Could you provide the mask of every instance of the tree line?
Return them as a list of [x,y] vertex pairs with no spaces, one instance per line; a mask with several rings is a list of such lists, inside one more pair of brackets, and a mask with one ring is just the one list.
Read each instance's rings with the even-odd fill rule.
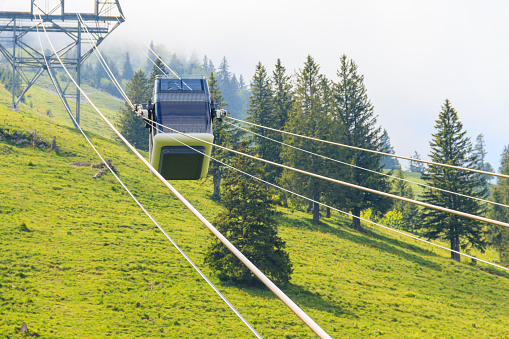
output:
[[[261,225],[274,225],[271,221],[261,222],[262,218],[273,216],[274,203],[284,207],[303,208],[311,214],[313,223],[319,223],[322,216],[319,201],[352,213],[351,227],[360,232],[365,232],[359,217],[364,217],[432,239],[448,240],[452,249],[459,252],[474,248],[485,250],[488,245],[495,245],[501,254],[501,262],[508,262],[508,235],[506,230],[461,217],[421,208],[415,205],[327,182],[267,164],[246,167],[240,159],[223,150],[214,148],[213,157],[226,163],[243,165],[247,172],[254,170],[266,180],[280,185],[315,201],[310,203],[283,192],[276,192],[259,183],[243,185],[244,194],[233,194],[243,180],[249,181],[253,179],[237,174],[212,160],[209,173],[214,185],[213,196],[221,201],[227,209],[217,220],[219,226],[238,228],[239,220],[250,220]],[[336,80],[331,80],[320,72],[320,67],[311,56],[307,57],[302,68],[293,74],[288,74],[280,59],[276,61],[274,71],[270,74],[262,63],[257,64],[249,86],[249,102],[246,112],[246,120],[265,126],[294,133],[388,153],[394,153],[388,133],[378,123],[364,83],[364,76],[359,73],[355,62],[344,55],[340,57]],[[240,149],[268,160],[377,190],[390,193],[473,214],[489,216],[507,222],[509,216],[503,207],[494,208],[485,203],[426,188],[421,195],[416,195],[408,182],[390,179],[377,173],[389,173],[404,179],[405,175],[399,163],[390,157],[328,145],[255,127],[248,128],[257,135],[242,132],[231,124],[224,122],[214,125],[215,143],[231,148]],[[485,162],[486,151],[483,136],[478,136],[477,143],[473,145],[451,103],[446,100],[436,121],[435,132],[432,136],[430,157],[432,161],[459,166],[490,170],[492,166]],[[427,185],[483,199],[491,197],[496,202],[509,203],[509,182],[499,179],[493,187],[486,176],[412,162],[409,169],[420,174]],[[211,96],[218,106],[231,110],[228,100],[223,95],[222,75],[212,70],[208,76]],[[333,158],[351,166],[342,165],[278,144],[266,137]],[[150,84],[141,70],[135,73],[127,88],[134,90],[134,84]],[[500,172],[509,172],[509,150],[505,148]],[[223,255],[223,263],[233,260],[218,252],[221,247],[215,243],[207,257]],[[279,253],[283,253],[284,243],[274,237]],[[255,188],[265,193],[253,193],[257,198],[251,199],[249,191]],[[240,199],[252,202],[239,210]],[[287,275],[282,281],[288,280],[292,264],[288,262]],[[460,261],[459,255],[451,251],[451,258]],[[324,217],[329,218],[332,213],[327,207]],[[146,96],[150,98],[151,89],[147,89]],[[158,73],[154,66],[151,75]],[[235,273],[228,276],[235,281]],[[419,159],[417,151],[412,158]]]

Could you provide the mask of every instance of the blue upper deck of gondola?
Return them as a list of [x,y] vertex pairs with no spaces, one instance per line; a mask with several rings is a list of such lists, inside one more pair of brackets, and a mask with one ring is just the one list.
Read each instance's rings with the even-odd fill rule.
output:
[[[204,77],[194,78],[160,78],[156,79],[154,93],[155,114],[158,123],[167,126],[184,133],[212,133],[211,103],[208,86]],[[170,133],[173,131],[166,129],[159,129],[158,132]]]

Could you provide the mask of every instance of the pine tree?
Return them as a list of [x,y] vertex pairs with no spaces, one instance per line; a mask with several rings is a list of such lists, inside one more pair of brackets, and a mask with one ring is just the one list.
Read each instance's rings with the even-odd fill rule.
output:
[[[346,55],[342,55],[340,59],[342,65],[338,71],[339,82],[334,87],[336,106],[334,117],[337,125],[341,125],[342,132],[332,136],[337,141],[353,146],[374,150],[379,150],[383,149],[381,128],[377,126],[377,118],[374,114],[374,109],[368,98],[364,84],[364,76],[357,73],[357,66],[353,60],[348,60]],[[353,228],[359,231],[363,231],[359,218],[361,211],[370,208],[375,212],[383,213],[390,208],[392,201],[388,198],[345,186],[338,188],[335,200],[342,206],[350,211],[353,215],[352,224]],[[390,181],[385,177],[352,167],[347,167],[342,174],[344,180],[354,184],[386,192],[390,191]],[[351,164],[378,172],[383,172],[383,167],[380,155],[362,151],[347,149],[343,156],[343,161]]]
[[[275,220],[276,212],[275,203],[269,190],[261,186],[259,182],[229,169],[228,175],[223,182],[223,190],[222,203],[226,210],[218,215],[214,223],[218,230],[267,276],[276,282],[285,283],[289,281],[293,270],[288,254],[284,251],[285,243],[277,234],[277,225]],[[219,274],[219,278],[223,280],[229,280],[239,283],[252,284],[258,280],[252,272],[233,255],[223,244],[216,240],[211,245],[206,252],[205,263]],[[256,161],[238,155],[233,162],[233,166],[242,170],[250,172],[259,177],[263,177],[263,169]]]
[[[131,108],[126,102],[123,108],[120,109],[117,121],[117,127],[120,133],[132,144],[136,147],[143,150],[148,150],[148,131],[145,127],[145,123],[133,113]],[[127,95],[132,102],[138,104],[145,103],[151,98],[151,93],[145,73],[141,70],[138,70],[133,76],[131,80],[127,83],[126,90]]]
[[[294,105],[293,90],[290,77],[286,73],[286,69],[282,64],[280,59],[277,60],[272,76],[273,96],[274,118],[270,126],[279,130],[283,130],[288,121],[290,115]],[[278,159],[273,161],[281,163],[282,159],[281,153],[282,151],[282,146],[277,143],[273,143],[274,150],[278,155]],[[268,131],[268,136],[274,139],[283,142],[283,136],[281,133]],[[282,169],[278,167],[274,169],[276,177],[279,181],[282,174]]]
[[[393,147],[390,142],[390,138],[387,131],[384,128],[381,141],[382,147],[381,151],[390,154],[395,154],[394,148]],[[393,157],[387,156],[382,156],[382,164],[384,169],[394,170],[395,168],[396,170],[399,165],[399,163],[397,159]]]
[[[410,161],[409,170],[409,171],[414,173],[418,173],[422,174],[424,171],[424,166],[422,162],[416,161]],[[418,160],[421,160],[420,154],[416,151],[415,151],[413,156],[411,158]]]
[[[295,96],[294,108],[291,112],[284,130],[291,132],[318,138],[326,138],[329,132],[328,114],[324,109],[324,94],[327,81],[324,81],[324,76],[319,73],[319,66],[309,54],[303,67],[296,75]],[[297,173],[293,171],[283,170],[282,182],[298,193],[318,201],[310,206],[313,212],[313,223],[319,223],[319,204],[325,188],[330,185],[319,179]],[[286,165],[322,175],[327,175],[323,159],[291,148],[284,148],[281,157]],[[284,142],[317,153],[322,153],[325,148],[323,143],[316,143],[306,139],[285,135]]]
[[[431,148],[430,158],[434,162],[469,168],[474,168],[478,158],[473,152],[472,145],[464,130],[456,112],[448,100],[446,100],[435,126],[436,131],[430,144]],[[432,209],[424,208],[422,212],[422,226],[424,230],[424,236],[430,239],[435,239],[441,237],[450,241],[451,249],[459,252],[463,248],[470,245],[481,250],[485,249],[484,232],[484,225],[479,221]],[[479,187],[483,186],[483,177],[471,172],[458,170],[435,165],[429,165],[422,177],[426,181],[427,185],[471,196],[482,198],[486,198],[486,190],[479,191]],[[480,216],[486,212],[485,207],[479,201],[431,189],[425,188],[422,197],[423,201],[440,206]],[[451,251],[451,258],[460,262],[460,254]]]
[[123,67],[123,71],[122,78],[126,80],[130,80],[133,77],[134,73],[131,62],[130,61],[129,53],[127,51],[126,56],[126,58]]
[[[404,225],[403,229],[410,232],[414,233],[416,228],[418,227],[418,217],[419,209],[417,205],[402,201],[398,200],[394,202],[394,208],[402,214]],[[395,194],[399,196],[411,199],[414,199],[414,194],[411,186],[405,181],[396,179],[393,183],[393,189]],[[396,176],[401,179],[405,179],[405,175],[399,164],[396,168]]]
[[[478,159],[476,168],[480,170],[489,172],[493,172],[494,170],[490,163],[486,161],[487,152],[485,148],[486,143],[485,143],[483,134],[479,134],[476,139],[476,143],[474,146],[474,153]],[[489,175],[485,174],[479,174],[484,177],[485,182],[486,186],[480,189],[487,189],[489,193],[490,186],[489,183],[493,177]]]
[[[489,232],[491,243],[498,249],[500,256],[500,261],[502,265],[508,267],[509,265],[509,229],[500,226],[490,225]],[[498,177],[496,185],[492,186],[492,200],[495,202],[507,205],[509,204],[509,179]],[[509,211],[506,207],[495,205],[493,205],[489,215],[493,219],[505,222],[509,222]],[[501,174],[509,175],[509,146],[506,146],[501,155],[501,162],[499,170]]]
[[[257,124],[270,127],[274,127],[275,115],[273,96],[271,86],[270,79],[264,66],[259,62],[256,66],[254,75],[251,84],[251,93],[247,120]],[[255,153],[262,158],[275,162],[280,162],[279,153],[280,149],[274,142],[259,136],[254,136]],[[274,165],[265,165],[265,171],[267,174],[267,179],[272,183],[278,174],[274,169]],[[252,131],[263,136],[269,136],[268,130],[257,127],[250,127]]]
[[[218,82],[215,77],[213,72],[210,73],[208,84],[211,100],[215,103],[218,109],[224,108],[228,105],[224,100]],[[217,162],[212,160],[209,167],[209,175],[212,175],[213,179],[213,197],[219,197],[222,174],[224,170],[224,166]],[[214,143],[222,146],[226,146],[229,138],[229,130],[228,125],[222,122],[216,122],[213,127]],[[228,151],[215,147],[213,147],[211,155],[213,158],[222,161],[229,156]]]

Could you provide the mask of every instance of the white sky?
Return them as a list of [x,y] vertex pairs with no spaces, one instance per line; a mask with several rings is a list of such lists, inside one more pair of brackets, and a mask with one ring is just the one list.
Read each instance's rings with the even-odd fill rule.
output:
[[[247,82],[251,79],[255,65],[260,60],[270,71],[278,57],[291,73],[300,68],[308,53],[313,56],[324,74],[335,80],[340,54],[346,54],[358,64],[360,73],[364,74],[368,93],[382,126],[387,129],[396,152],[408,156],[416,150],[426,159],[435,121],[446,98],[450,99],[473,142],[479,133],[483,133],[487,142],[488,160],[498,169],[500,152],[509,142],[508,130],[509,124],[509,19],[509,1],[475,1],[353,0],[347,1],[255,0],[209,0],[179,1],[157,0],[119,0],[129,24],[122,24],[104,43],[105,47],[115,45],[136,50],[135,39],[129,27],[135,28],[146,42],[153,40],[155,44],[164,44],[171,50],[188,57],[194,54],[201,58],[205,54],[211,58],[217,67],[223,55],[228,59],[232,72],[243,75]],[[0,0],[0,10],[27,10],[31,0]],[[92,12],[93,0],[67,0],[67,9]]]

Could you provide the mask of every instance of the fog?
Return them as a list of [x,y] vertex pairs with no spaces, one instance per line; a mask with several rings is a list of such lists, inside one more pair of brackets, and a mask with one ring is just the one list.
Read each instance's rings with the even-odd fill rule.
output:
[[[416,150],[426,159],[429,152],[429,143],[439,111],[446,98],[451,101],[473,142],[479,133],[483,133],[487,144],[488,160],[498,170],[500,152],[509,142],[506,131],[509,124],[509,85],[507,80],[509,75],[509,21],[507,17],[509,5],[506,1],[387,1],[367,0],[347,1],[253,0],[235,1],[226,0],[206,1],[149,1],[119,0],[128,22],[121,25],[103,44],[105,49],[124,48],[137,53],[137,38],[130,29],[135,29],[146,43],[164,44],[170,50],[179,54],[200,59],[206,54],[217,66],[224,55],[228,59],[232,72],[243,75],[247,82],[252,76],[255,65],[259,60],[271,71],[277,58],[281,58],[290,73],[298,71],[309,53],[313,56],[324,74],[335,80],[340,55],[345,54],[354,59],[365,76],[365,83],[380,123],[388,132],[396,152],[409,157]],[[20,0],[0,0],[2,10],[13,4],[20,8]],[[86,13],[93,10],[81,7],[92,1],[75,1]],[[73,1],[68,1],[65,7],[71,12]],[[31,0],[26,0],[26,9],[13,9],[27,11]]]

